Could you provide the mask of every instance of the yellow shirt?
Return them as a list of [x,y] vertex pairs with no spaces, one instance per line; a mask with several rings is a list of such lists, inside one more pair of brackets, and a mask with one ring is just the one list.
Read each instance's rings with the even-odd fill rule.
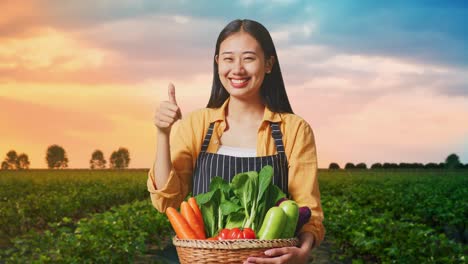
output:
[[[288,176],[288,190],[291,198],[297,202],[299,206],[308,206],[312,212],[312,216],[309,222],[302,228],[300,232],[310,232],[314,235],[316,246],[323,240],[325,232],[322,222],[324,217],[320,201],[320,195],[317,174],[317,160],[315,142],[313,132],[310,126],[305,120],[294,114],[272,112],[265,106],[263,119],[257,134],[257,156],[277,155],[274,139],[272,137],[269,121],[278,122],[283,136],[283,141],[289,167]],[[153,167],[150,171],[147,184],[154,207],[163,213],[169,205],[177,209],[192,187],[192,176],[197,158],[201,150],[202,143],[210,123],[215,122],[212,137],[206,152],[217,153],[220,143],[220,139],[226,126],[225,111],[229,101],[229,97],[222,106],[216,109],[206,108],[195,111],[173,125],[170,139],[171,159],[173,167],[171,171],[166,185],[158,189],[155,184]]]

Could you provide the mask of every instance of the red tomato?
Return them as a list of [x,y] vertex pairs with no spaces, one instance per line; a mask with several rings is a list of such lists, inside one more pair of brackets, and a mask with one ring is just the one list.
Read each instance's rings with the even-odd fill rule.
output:
[[250,228],[238,229],[240,228],[235,228],[231,229],[228,235],[228,239],[255,239],[256,237],[255,232]]
[[255,232],[250,228],[244,228],[242,232],[243,232],[243,238],[246,239],[255,239],[256,237]]
[[223,240],[230,239],[229,233],[230,235],[230,230],[226,228],[224,229],[222,229],[219,234],[218,237],[219,240]]
[[243,235],[242,231],[238,228],[233,228],[229,233],[228,237],[230,238],[228,239],[243,239]]

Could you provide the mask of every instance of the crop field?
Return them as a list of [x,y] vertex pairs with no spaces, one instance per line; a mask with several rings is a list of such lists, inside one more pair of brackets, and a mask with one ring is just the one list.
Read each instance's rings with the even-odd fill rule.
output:
[[348,171],[320,171],[320,183],[327,235],[341,250],[342,254],[349,257],[355,263],[372,263],[376,262],[389,263],[467,263],[468,245],[468,171],[464,170],[450,172],[443,170],[352,170]]
[[[168,244],[173,233],[165,216],[157,212],[151,205],[146,188],[146,170],[27,170],[23,171],[0,171],[0,263],[125,263],[138,261],[150,249],[161,249]],[[326,240],[331,242],[330,250],[334,262],[373,263],[467,263],[468,245],[468,170],[448,171],[440,169],[427,170],[320,170],[319,177],[323,208],[325,214]]]

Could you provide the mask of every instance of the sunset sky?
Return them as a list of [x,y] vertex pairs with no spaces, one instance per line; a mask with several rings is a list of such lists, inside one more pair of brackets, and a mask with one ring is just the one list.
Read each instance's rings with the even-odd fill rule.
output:
[[342,167],[347,162],[364,162],[369,166],[376,162],[442,162],[451,153],[457,153],[463,163],[468,163],[468,31],[465,20],[468,15],[468,4],[458,1],[340,1],[249,0],[231,1],[77,0],[73,1],[8,0],[0,2],[0,163],[10,149],[28,154],[33,168],[46,168],[45,155],[48,145],[57,144],[65,148],[72,168],[88,168],[91,154],[96,148],[102,150],[106,158],[121,146],[129,149],[131,157],[130,168],[149,168],[155,156],[156,132],[152,119],[158,100],[167,100],[167,83],[175,83],[177,100],[183,114],[205,106],[210,94],[215,41],[222,28],[234,18],[247,18],[259,21],[268,28],[273,37],[289,98],[295,113],[309,122],[315,133],[320,167],[328,167],[329,162],[338,162]]

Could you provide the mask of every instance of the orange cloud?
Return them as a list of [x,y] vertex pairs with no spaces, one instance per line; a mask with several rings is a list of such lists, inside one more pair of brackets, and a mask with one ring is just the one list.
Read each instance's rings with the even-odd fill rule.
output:
[[33,80],[38,78],[45,79],[49,82],[63,79],[62,75],[69,76],[83,71],[87,72],[95,70],[112,60],[112,55],[108,52],[91,46],[85,42],[80,40],[73,35],[58,31],[52,28],[40,28],[32,35],[25,37],[17,38],[15,37],[3,39],[0,43],[0,72],[4,73],[2,79],[13,80]]
[[3,38],[15,36],[15,37],[19,37],[29,33],[39,21],[38,22],[37,15],[40,13],[37,3],[33,0],[29,1],[2,1],[2,9],[0,19],[0,40],[3,40]]

